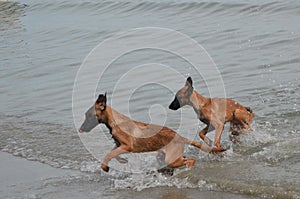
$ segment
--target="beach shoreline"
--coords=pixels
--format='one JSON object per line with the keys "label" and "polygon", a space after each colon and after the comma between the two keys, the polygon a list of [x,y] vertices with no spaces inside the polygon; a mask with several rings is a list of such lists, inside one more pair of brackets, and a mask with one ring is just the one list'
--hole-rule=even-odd
{"label": "beach shoreline", "polygon": [[20,157],[17,157],[5,152],[0,152],[1,163],[0,168],[2,172],[0,174],[1,179],[0,188],[0,194],[1,198],[82,198],[145,198],[173,198],[177,199],[194,198],[254,198],[254,197],[224,192],[210,191],[203,191],[196,189],[185,188],[181,189],[174,187],[158,187],[145,189],[141,191],[136,191],[129,188],[121,190],[115,190],[110,188],[111,184],[106,179],[104,182],[95,180],[95,178],[103,178],[102,174],[98,173],[87,173],[74,170],[54,168],[48,165],[38,162],[30,161]]}
{"label": "beach shoreline", "polygon": [[35,193],[31,191],[34,186],[38,186],[44,181],[42,180],[58,177],[66,176],[70,176],[80,173],[73,170],[60,169],[51,167],[51,166],[34,161],[30,161],[26,159],[19,157],[13,155],[5,152],[0,152],[0,156],[1,160],[0,169],[1,170],[0,175],[1,179],[0,186],[0,195],[4,198],[34,198]]}

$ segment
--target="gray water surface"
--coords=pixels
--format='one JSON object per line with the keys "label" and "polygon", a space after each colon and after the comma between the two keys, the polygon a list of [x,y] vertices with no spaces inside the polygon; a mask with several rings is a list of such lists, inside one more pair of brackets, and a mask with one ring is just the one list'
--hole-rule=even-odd
{"label": "gray water surface", "polygon": [[[112,0],[98,1],[64,1],[60,0],[48,1],[20,1],[16,2],[8,1],[0,1],[0,88],[1,98],[0,129],[0,149],[18,156],[37,161],[59,168],[68,168],[95,173],[100,172],[99,163],[86,149],[80,140],[73,122],[72,105],[72,91],[76,75],[85,58],[96,45],[118,33],[134,28],[149,27],[160,27],[179,31],[193,39],[203,46],[212,58],[221,74],[227,96],[253,108],[256,114],[252,133],[244,136],[242,145],[233,145],[223,158],[208,155],[188,147],[186,153],[197,158],[196,168],[188,171],[182,170],[169,181],[162,177],[157,178],[145,172],[141,174],[123,175],[116,172],[111,174],[110,187],[120,193],[125,189],[140,190],[167,186],[207,191],[212,190],[270,198],[300,198],[300,130],[299,110],[300,88],[300,50],[300,3],[296,1],[245,1],[196,1],[188,0],[172,1],[146,0],[140,1],[130,0],[121,2]],[[126,82],[123,90],[116,94],[119,100],[115,108],[120,111],[127,108],[129,98],[130,117],[139,121],[161,123],[160,117],[168,115],[164,125],[176,130],[182,114],[166,109],[174,96],[173,92],[180,88],[189,74],[194,78],[194,88],[205,96],[210,97],[204,78],[198,75],[186,61],[175,55],[153,49],[145,49],[126,54],[112,63],[97,87],[97,92],[108,92],[108,98],[112,96],[117,81],[127,72],[138,65],[156,63],[169,66],[183,75],[180,78],[149,69]],[[173,82],[172,90],[156,84],[143,86],[139,85],[146,75],[166,83]],[[192,118],[185,124],[187,129],[179,133],[184,136],[191,126],[203,128],[203,124]],[[97,128],[94,133],[98,140],[110,136],[105,128]],[[136,155],[143,164],[154,164],[152,159],[142,155]],[[94,183],[100,181],[107,182],[109,178],[102,178],[100,175],[89,180]],[[182,111],[194,116],[192,108],[186,108]],[[228,132],[226,128],[222,140],[228,142]],[[111,148],[99,147],[105,154]],[[131,168],[129,164],[121,167],[127,171]],[[179,42],[174,45],[185,47],[184,43]],[[158,117],[151,117],[151,111],[156,113]],[[197,130],[189,133],[196,136]],[[103,66],[99,63],[99,70],[103,70]]]}

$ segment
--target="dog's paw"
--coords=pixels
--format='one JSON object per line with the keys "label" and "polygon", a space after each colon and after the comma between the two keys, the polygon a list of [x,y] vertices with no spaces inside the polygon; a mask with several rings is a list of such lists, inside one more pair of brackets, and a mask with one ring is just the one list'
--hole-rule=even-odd
{"label": "dog's paw", "polygon": [[234,131],[230,134],[234,136],[239,136],[239,133],[236,131]]}
{"label": "dog's paw", "polygon": [[239,136],[232,133],[233,134],[229,135],[229,138],[235,145],[236,143],[241,144],[240,137]]}
{"label": "dog's paw", "polygon": [[128,160],[124,158],[119,157],[117,158],[116,158],[119,163],[124,164],[128,163]]}
{"label": "dog's paw", "polygon": [[213,147],[211,151],[208,153],[215,154],[217,154],[225,151],[227,150],[222,147]]}
{"label": "dog's paw", "polygon": [[161,168],[157,170],[157,172],[162,174],[166,176],[173,176],[174,172],[175,169],[167,166],[162,168]]}
{"label": "dog's paw", "polygon": [[109,170],[109,167],[105,164],[102,163],[101,166],[102,170],[106,172],[110,171]]}

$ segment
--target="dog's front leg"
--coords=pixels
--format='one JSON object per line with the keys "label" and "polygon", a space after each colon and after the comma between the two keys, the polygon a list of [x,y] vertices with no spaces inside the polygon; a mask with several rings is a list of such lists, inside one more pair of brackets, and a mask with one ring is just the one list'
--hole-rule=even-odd
{"label": "dog's front leg", "polygon": [[215,141],[214,139],[214,144],[217,149],[221,149],[222,147],[221,148],[220,143],[222,132],[224,128],[224,124],[220,122],[213,122],[213,126],[214,126],[216,130]]}
{"label": "dog's front leg", "polygon": [[128,151],[125,146],[122,146],[118,147],[112,150],[111,152],[106,155],[101,165],[102,170],[104,170],[106,172],[110,171],[109,170],[108,162],[113,158],[115,158],[124,153],[127,153]]}
{"label": "dog's front leg", "polygon": [[[122,164],[124,164],[128,162],[128,160],[119,156],[115,157],[118,162]],[[118,146],[117,145],[112,149],[116,149]]]}
{"label": "dog's front leg", "polygon": [[122,164],[125,164],[129,161],[125,158],[123,158],[119,156],[117,156],[116,159],[118,162]]}
{"label": "dog's front leg", "polygon": [[208,125],[203,129],[199,132],[200,139],[201,138],[208,146],[212,146],[213,144],[212,140],[210,140],[207,136],[206,138],[206,134],[210,131],[214,130],[214,127],[212,125]]}

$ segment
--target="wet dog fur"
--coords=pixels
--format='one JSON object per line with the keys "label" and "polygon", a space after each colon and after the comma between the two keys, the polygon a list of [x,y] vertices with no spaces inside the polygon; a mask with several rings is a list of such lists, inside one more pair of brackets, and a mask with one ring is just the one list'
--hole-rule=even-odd
{"label": "wet dog fur", "polygon": [[[229,138],[233,141],[239,142],[238,135],[246,131],[251,130],[252,119],[255,115],[250,107],[245,107],[240,104],[232,99],[224,98],[207,98],[203,96],[194,90],[192,78],[188,77],[185,84],[176,94],[174,99],[168,107],[172,110],[176,110],[186,105],[192,106],[199,120],[206,124],[206,127],[199,132],[199,135],[202,140],[210,146],[214,145],[220,151],[224,150],[220,145],[220,141],[224,126],[226,122],[230,122],[230,130],[232,133]],[[216,130],[216,136],[215,134],[214,144],[209,138],[205,135],[212,130]]]}
{"label": "wet dog fur", "polygon": [[206,145],[205,143],[202,144],[198,142],[189,140],[181,136],[171,129],[167,127],[153,124],[148,124],[135,121],[124,115],[118,112],[106,104],[107,100],[106,95],[101,94],[92,106],[92,107],[87,110],[85,114],[85,119],[78,131],[81,133],[90,131],[99,124],[105,124],[109,130],[115,142],[115,146],[104,158],[101,164],[102,169],[107,172],[109,171],[108,163],[112,158],[116,158],[121,163],[127,163],[126,159],[120,157],[119,155],[130,152],[135,153],[158,151],[157,157],[159,161],[164,161],[169,168],[177,168],[185,165],[189,168],[192,168],[195,163],[195,159],[183,156],[184,146],[186,144],[190,144],[206,152],[211,152],[213,153],[220,152],[215,149]]}

